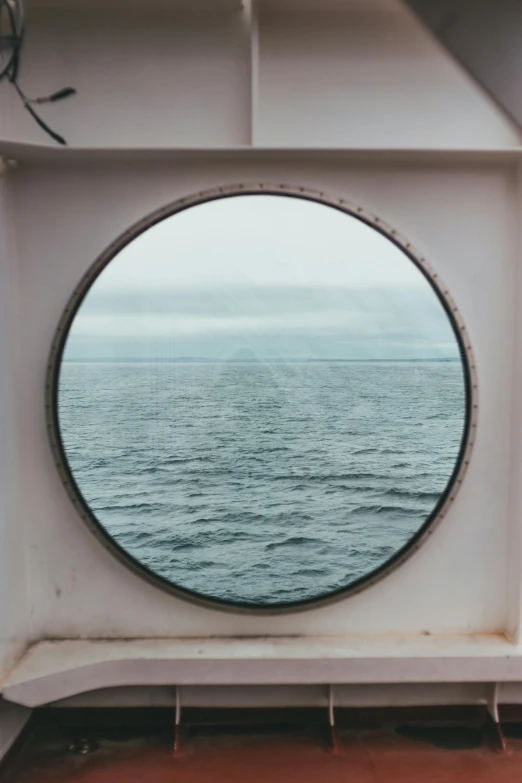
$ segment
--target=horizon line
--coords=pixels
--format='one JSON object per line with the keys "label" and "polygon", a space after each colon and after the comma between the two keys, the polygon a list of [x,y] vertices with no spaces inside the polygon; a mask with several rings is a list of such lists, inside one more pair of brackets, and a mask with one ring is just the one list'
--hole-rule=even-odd
{"label": "horizon line", "polygon": [[62,363],[217,363],[221,364],[232,363],[252,364],[265,363],[319,363],[332,362],[355,363],[380,362],[396,363],[401,362],[454,362],[461,361],[461,356],[455,357],[431,357],[387,358],[326,358],[322,359],[312,358],[275,358],[271,357],[255,359],[214,359],[206,357],[174,357],[170,358],[164,357],[149,358],[137,357],[115,358],[62,358]]}

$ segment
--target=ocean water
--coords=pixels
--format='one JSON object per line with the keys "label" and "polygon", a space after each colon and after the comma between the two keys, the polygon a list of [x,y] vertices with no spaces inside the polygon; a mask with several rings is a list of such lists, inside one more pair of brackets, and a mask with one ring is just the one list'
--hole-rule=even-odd
{"label": "ocean water", "polygon": [[321,596],[345,586],[374,570],[395,554],[425,522],[445,488],[457,460],[465,421],[465,394],[461,362],[145,363],[63,363],[59,383],[59,423],[66,456],[79,488],[96,517],[118,544],[152,571],[182,587],[213,598],[259,604],[280,604]]}

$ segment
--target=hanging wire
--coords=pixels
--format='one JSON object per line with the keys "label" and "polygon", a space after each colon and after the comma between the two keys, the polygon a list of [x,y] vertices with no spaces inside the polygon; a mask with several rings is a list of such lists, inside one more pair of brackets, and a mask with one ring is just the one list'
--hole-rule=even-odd
{"label": "hanging wire", "polygon": [[47,96],[32,99],[28,97],[20,86],[18,80],[21,53],[24,35],[24,26],[25,18],[22,0],[0,0],[0,80],[6,78],[14,87],[23,103],[24,107],[40,127],[59,144],[66,145],[65,139],[49,127],[36,112],[32,105],[59,101],[76,93],[75,89],[71,87],[64,88]]}

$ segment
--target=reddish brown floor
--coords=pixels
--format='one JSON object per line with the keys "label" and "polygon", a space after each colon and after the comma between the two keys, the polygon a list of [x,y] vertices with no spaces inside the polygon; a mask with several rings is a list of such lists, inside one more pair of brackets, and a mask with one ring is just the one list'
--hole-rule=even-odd
{"label": "reddish brown floor", "polygon": [[506,753],[498,754],[486,747],[465,750],[441,749],[420,741],[403,738],[391,732],[375,731],[371,732],[345,734],[342,738],[342,753],[338,756],[328,750],[318,737],[293,735],[199,737],[188,740],[182,757],[174,758],[167,743],[158,740],[117,742],[103,742],[98,749],[86,756],[68,754],[63,746],[39,747],[24,756],[22,766],[8,779],[14,783],[142,783],[251,783],[378,783],[446,783],[516,783],[522,780],[522,739],[509,739]]}

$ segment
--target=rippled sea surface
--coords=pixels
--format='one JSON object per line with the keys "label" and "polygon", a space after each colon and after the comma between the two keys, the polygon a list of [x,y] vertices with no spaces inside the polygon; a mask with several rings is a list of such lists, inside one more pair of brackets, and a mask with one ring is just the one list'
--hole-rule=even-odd
{"label": "rippled sea surface", "polygon": [[251,363],[66,363],[62,365],[59,389],[59,421],[66,455],[81,492],[100,523],[123,548],[151,570],[185,588],[219,599],[265,604],[285,603],[316,597],[345,586],[384,563],[404,545],[432,512],[453,471],[462,438],[465,414],[464,382],[460,362],[363,363],[355,362]]}

